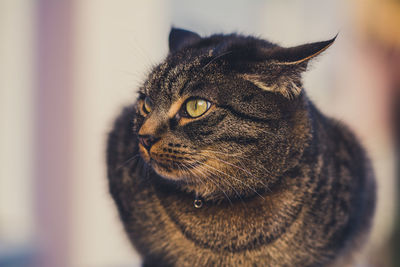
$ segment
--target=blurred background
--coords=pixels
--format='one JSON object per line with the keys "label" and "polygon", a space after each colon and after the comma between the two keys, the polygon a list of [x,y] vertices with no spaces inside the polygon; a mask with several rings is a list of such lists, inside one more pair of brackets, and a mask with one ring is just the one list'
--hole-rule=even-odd
{"label": "blurred background", "polygon": [[285,46],[329,39],[340,32],[333,46],[315,61],[304,76],[305,88],[318,107],[326,113],[348,124],[357,134],[367,149],[373,162],[378,181],[378,202],[373,231],[361,266],[400,266],[400,221],[398,217],[399,187],[400,101],[400,0],[329,0],[209,1],[161,0],[157,1],[107,0],[0,0],[0,247],[0,266],[14,267],[19,266],[71,266],[75,267],[140,266],[140,259],[127,240],[107,188],[105,161],[105,141],[113,120],[123,105],[134,101],[136,90],[154,65],[161,61],[167,54],[167,38],[171,25],[195,31],[202,35],[236,32],[256,35]]}

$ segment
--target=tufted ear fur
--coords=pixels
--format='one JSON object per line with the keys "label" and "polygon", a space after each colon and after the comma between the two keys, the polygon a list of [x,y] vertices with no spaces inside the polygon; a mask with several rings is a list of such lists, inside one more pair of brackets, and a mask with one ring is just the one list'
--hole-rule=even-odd
{"label": "tufted ear fur", "polygon": [[263,90],[280,93],[287,98],[293,98],[300,94],[302,85],[301,80],[301,73],[307,69],[307,65],[310,59],[314,58],[328,48],[335,40],[337,36],[329,40],[320,42],[311,43],[289,48],[278,47],[264,51],[264,54],[267,61],[264,67],[258,65],[256,73],[243,74],[242,77]]}
{"label": "tufted ear fur", "polygon": [[196,33],[182,29],[176,28],[171,28],[171,30],[169,36],[169,49],[171,53],[175,52],[187,46],[192,44],[201,39],[201,37]]}

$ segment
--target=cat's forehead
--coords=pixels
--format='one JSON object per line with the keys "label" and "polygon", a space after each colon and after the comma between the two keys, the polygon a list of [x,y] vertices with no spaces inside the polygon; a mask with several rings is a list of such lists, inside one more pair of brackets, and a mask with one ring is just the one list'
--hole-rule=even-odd
{"label": "cat's forehead", "polygon": [[160,93],[158,90],[168,89],[165,92],[169,94],[174,93],[167,88],[177,89],[191,77],[205,75],[212,69],[212,64],[226,60],[230,57],[233,62],[237,63],[244,57],[249,60],[259,57],[259,49],[266,51],[277,47],[278,46],[267,41],[251,37],[232,34],[230,35],[215,35],[202,39],[191,46],[173,53],[169,54],[165,61],[156,67],[154,69],[149,76],[144,89],[146,94],[151,94],[153,90]]}
{"label": "cat's forehead", "polygon": [[158,97],[165,96],[171,99],[181,97],[185,87],[192,85],[191,84],[202,76],[206,76],[205,70],[206,64],[212,60],[213,56],[213,49],[209,49],[203,53],[194,55],[177,54],[173,57],[169,57],[162,63],[153,69],[143,87],[142,93],[146,95]]}

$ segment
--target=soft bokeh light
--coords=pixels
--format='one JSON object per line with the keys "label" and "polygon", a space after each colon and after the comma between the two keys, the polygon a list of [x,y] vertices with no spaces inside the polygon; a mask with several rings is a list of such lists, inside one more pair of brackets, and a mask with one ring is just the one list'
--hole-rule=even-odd
{"label": "soft bokeh light", "polygon": [[331,116],[347,123],[358,135],[370,154],[377,174],[379,201],[373,232],[365,254],[365,264],[371,266],[395,266],[391,252],[396,250],[393,231],[397,206],[396,140],[394,111],[400,94],[400,2],[393,0],[348,1],[344,0],[261,1],[210,1],[158,0],[149,1],[107,0],[63,1],[41,0],[2,0],[0,4],[0,124],[0,266],[140,266],[140,260],[125,236],[114,205],[108,193],[105,160],[105,140],[113,120],[123,105],[134,101],[136,91],[152,67],[163,59],[167,53],[167,36],[172,25],[195,31],[202,35],[235,32],[259,36],[286,46],[329,39],[339,33],[334,45],[314,62],[304,77],[306,91],[320,109]]}

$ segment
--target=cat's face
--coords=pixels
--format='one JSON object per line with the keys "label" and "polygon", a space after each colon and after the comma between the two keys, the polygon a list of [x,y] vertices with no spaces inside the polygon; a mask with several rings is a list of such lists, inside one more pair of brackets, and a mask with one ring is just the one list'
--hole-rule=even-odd
{"label": "cat's face", "polygon": [[201,38],[194,33],[173,29],[170,35],[170,53],[165,62],[155,68],[142,88],[137,103],[137,111],[138,115],[135,130],[140,141],[139,148],[141,156],[160,176],[180,183],[190,191],[195,191],[206,198],[221,195],[236,197],[253,194],[260,188],[264,188],[275,182],[284,171],[296,164],[310,138],[310,127],[307,115],[307,103],[304,93],[300,92],[301,84],[300,75],[306,66],[306,58],[315,55],[331,43],[322,45],[303,55],[284,54],[284,49],[265,41],[233,35],[229,36],[218,35],[207,38]]}

